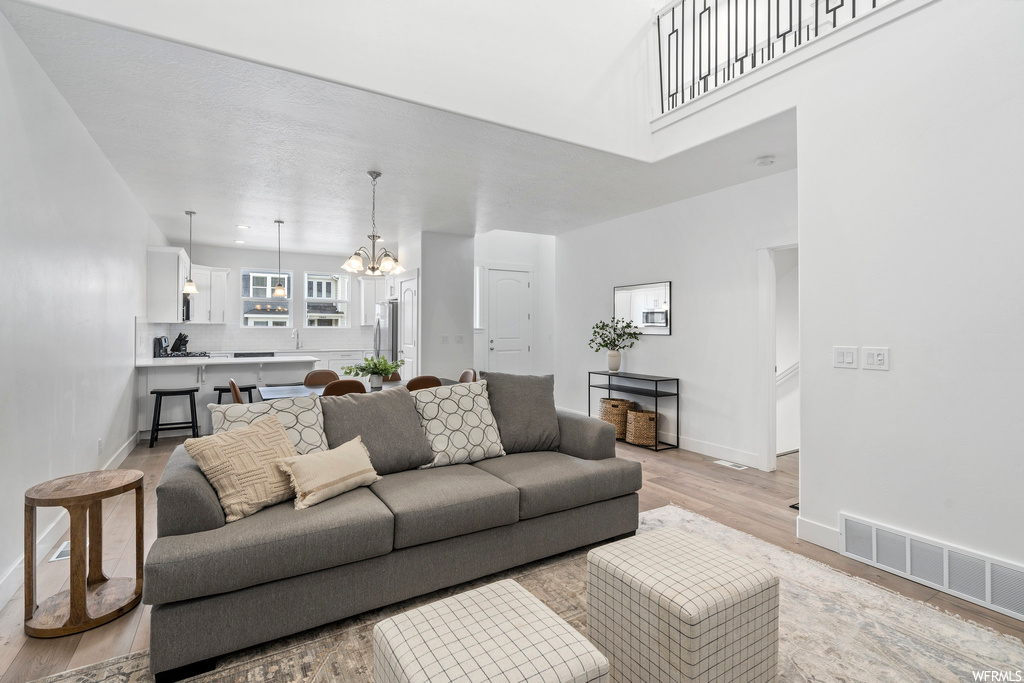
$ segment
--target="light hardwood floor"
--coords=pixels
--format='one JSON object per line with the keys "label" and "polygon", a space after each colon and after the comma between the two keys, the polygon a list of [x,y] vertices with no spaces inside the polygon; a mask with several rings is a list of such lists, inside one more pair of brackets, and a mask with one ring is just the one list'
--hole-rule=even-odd
{"label": "light hardwood floor", "polygon": [[[1005,633],[1024,639],[1024,623],[849,559],[796,538],[795,527],[797,512],[787,507],[797,501],[798,455],[779,457],[777,471],[769,474],[752,469],[738,471],[713,464],[713,459],[683,450],[655,452],[619,443],[618,456],[642,462],[644,471],[640,502],[641,511],[675,503],[721,523],[895,591],[929,603]],[[0,613],[0,683],[20,683],[149,647],[149,607],[142,606],[113,622],[81,634],[54,639],[28,639],[22,632],[23,594],[19,591]],[[117,575],[130,575],[133,568],[133,498],[129,495],[104,502],[104,564]],[[156,536],[155,487],[171,452],[181,440],[166,439],[150,451],[143,442],[130,454],[121,467],[145,472],[145,546],[147,550]],[[49,562],[50,551],[39,565],[38,592],[44,597],[67,588],[68,562]]]}

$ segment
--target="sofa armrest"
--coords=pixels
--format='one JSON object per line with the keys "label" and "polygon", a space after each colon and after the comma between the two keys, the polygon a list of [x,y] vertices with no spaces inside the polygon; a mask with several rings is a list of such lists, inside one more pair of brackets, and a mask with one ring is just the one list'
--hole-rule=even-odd
{"label": "sofa armrest", "polygon": [[195,461],[189,457],[183,446],[178,446],[171,455],[156,490],[157,500],[157,537],[188,534],[215,529],[225,525],[225,516],[217,494]]}
{"label": "sofa armrest", "polygon": [[583,459],[597,460],[615,457],[615,426],[602,420],[561,409],[556,409],[560,436],[559,452]]}

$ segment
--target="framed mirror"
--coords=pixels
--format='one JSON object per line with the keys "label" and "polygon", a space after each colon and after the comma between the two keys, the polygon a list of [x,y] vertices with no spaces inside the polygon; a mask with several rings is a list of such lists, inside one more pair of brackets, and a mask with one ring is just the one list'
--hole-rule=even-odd
{"label": "framed mirror", "polygon": [[671,335],[671,281],[614,287],[614,317],[630,320],[639,328],[642,334],[653,335]]}

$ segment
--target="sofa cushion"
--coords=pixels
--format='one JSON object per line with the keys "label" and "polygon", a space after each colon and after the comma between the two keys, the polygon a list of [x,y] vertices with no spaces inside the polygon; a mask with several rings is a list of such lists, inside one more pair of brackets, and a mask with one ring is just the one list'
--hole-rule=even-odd
{"label": "sofa cushion", "polygon": [[618,458],[587,460],[555,452],[522,453],[477,463],[472,466],[491,474],[519,490],[519,519],[532,518],[622,496],[639,490],[642,485],[641,463]]}
{"label": "sofa cushion", "polygon": [[420,424],[420,419],[409,391],[402,386],[384,391],[321,398],[328,444],[332,450],[360,435],[369,453],[374,469],[381,475],[414,469],[433,460],[433,453]]}
{"label": "sofa cushion", "polygon": [[474,462],[504,454],[489,402],[486,382],[472,382],[422,389],[411,394],[421,421],[421,426],[429,441],[433,454],[433,460],[421,467],[427,468]]}
{"label": "sofa cushion", "polygon": [[266,508],[254,515],[214,530],[180,536],[161,537],[155,541],[146,560],[145,592],[148,604],[159,604],[227,592],[383,555],[392,550],[394,518],[386,506],[366,488],[358,488],[303,510],[296,510],[290,501]]}
{"label": "sofa cushion", "polygon": [[486,379],[491,406],[499,430],[503,448],[507,454],[534,451],[557,450],[560,440],[559,427],[553,393],[554,380],[553,375],[539,376],[486,372],[482,372],[481,377]]}
{"label": "sofa cushion", "polygon": [[236,521],[253,514],[263,508],[293,498],[294,493],[288,477],[278,467],[279,461],[297,454],[277,415],[270,414],[259,417],[250,426],[204,437],[187,439],[183,444],[189,456],[195,460],[216,491],[228,523]]}
{"label": "sofa cushion", "polygon": [[245,427],[264,415],[273,414],[278,416],[298,454],[328,450],[327,441],[325,437],[322,412],[317,398],[312,391],[312,395],[263,401],[247,404],[208,404],[212,417],[212,423],[214,434],[225,432]]}
{"label": "sofa cushion", "polygon": [[519,493],[516,488],[470,465],[461,464],[444,467],[402,472],[385,476],[379,481],[371,485],[370,490],[384,502],[395,517],[395,549],[417,545],[454,537],[518,522]]}

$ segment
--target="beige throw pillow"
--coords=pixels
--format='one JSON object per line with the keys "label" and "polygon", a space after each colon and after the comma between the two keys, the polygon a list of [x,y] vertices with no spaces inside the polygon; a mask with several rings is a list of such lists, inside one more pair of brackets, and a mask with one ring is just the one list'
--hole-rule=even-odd
{"label": "beige throw pillow", "polygon": [[353,439],[332,450],[286,458],[278,463],[279,468],[289,476],[296,495],[294,508],[298,510],[306,508],[356,488],[369,485],[380,479],[371,463],[369,453],[359,437]]}
{"label": "beige throw pillow", "polygon": [[260,417],[270,414],[277,414],[298,454],[329,450],[329,446],[324,430],[324,422],[320,402],[314,391],[308,396],[278,399],[247,404],[207,404],[211,411],[214,435],[247,426]]}
{"label": "beige throw pillow", "polygon": [[292,498],[294,494],[287,476],[277,465],[281,460],[295,456],[296,452],[279,418],[275,415],[267,415],[257,419],[249,426],[210,436],[185,440],[184,446],[190,457],[195,460],[215,490],[225,513],[226,522],[236,521],[252,514],[263,508]]}

